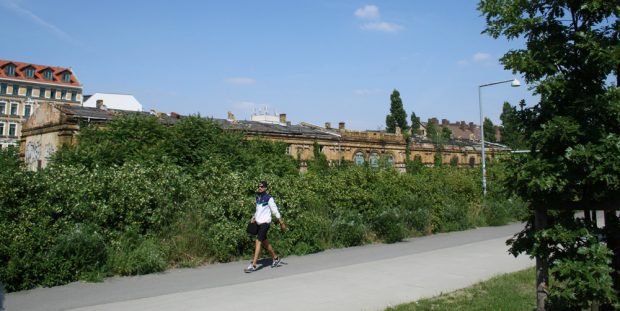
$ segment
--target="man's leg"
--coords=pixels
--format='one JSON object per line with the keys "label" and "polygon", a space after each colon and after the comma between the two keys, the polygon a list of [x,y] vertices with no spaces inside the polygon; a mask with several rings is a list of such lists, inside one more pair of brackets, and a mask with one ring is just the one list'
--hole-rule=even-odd
{"label": "man's leg", "polygon": [[255,240],[255,247],[253,260],[252,262],[253,266],[256,266],[258,258],[260,253],[261,243],[259,240]]}
{"label": "man's leg", "polygon": [[277,257],[273,248],[266,238],[262,243],[264,248],[266,249],[273,259],[276,259]]}

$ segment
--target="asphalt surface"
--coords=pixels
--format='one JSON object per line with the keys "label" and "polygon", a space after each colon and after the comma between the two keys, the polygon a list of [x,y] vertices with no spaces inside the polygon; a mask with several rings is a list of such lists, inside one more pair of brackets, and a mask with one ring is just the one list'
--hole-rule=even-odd
{"label": "asphalt surface", "polygon": [[276,268],[270,268],[271,259],[261,259],[259,271],[248,274],[243,272],[249,261],[209,265],[200,268],[174,269],[162,273],[133,277],[120,277],[110,278],[100,283],[86,283],[78,282],[51,288],[43,288],[7,294],[5,304],[6,311],[73,310],[87,311],[98,310],[356,310],[382,310],[387,307],[428,297],[466,287],[499,274],[521,270],[533,266],[535,262],[523,255],[515,258],[507,253],[506,239],[522,229],[523,224],[512,224],[506,226],[481,228],[465,231],[440,234],[412,239],[394,244],[379,244],[332,250],[305,256],[292,256],[283,259],[284,264]]}

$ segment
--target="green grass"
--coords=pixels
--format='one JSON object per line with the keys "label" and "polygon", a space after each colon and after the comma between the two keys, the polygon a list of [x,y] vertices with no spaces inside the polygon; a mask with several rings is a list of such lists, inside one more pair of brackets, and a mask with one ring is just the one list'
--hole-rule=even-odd
{"label": "green grass", "polygon": [[467,288],[435,297],[401,305],[386,309],[392,311],[411,311],[434,310],[460,310],[464,311],[477,310],[494,310],[511,311],[532,310],[536,308],[535,278],[535,272],[534,268],[498,276],[486,281],[479,283]]}

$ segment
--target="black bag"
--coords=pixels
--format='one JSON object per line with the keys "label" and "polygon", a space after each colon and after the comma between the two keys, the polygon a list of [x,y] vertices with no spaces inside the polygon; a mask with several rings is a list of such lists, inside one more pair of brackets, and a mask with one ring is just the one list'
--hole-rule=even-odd
{"label": "black bag", "polygon": [[258,224],[255,222],[249,222],[246,230],[248,234],[253,235],[257,235],[258,233]]}

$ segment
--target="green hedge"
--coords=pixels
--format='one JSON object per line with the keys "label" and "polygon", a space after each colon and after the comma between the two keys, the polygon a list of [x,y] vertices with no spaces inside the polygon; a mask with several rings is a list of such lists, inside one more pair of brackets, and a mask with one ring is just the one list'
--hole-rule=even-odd
{"label": "green hedge", "polygon": [[[247,144],[221,133],[207,142],[211,144],[238,142],[235,158],[216,155],[213,146],[180,161],[174,160],[174,154],[152,148],[146,149],[134,141],[130,146],[141,153],[125,151],[114,157],[114,164],[98,159],[112,151],[79,145],[62,151],[52,166],[37,172],[26,172],[16,161],[16,150],[0,150],[0,163],[13,163],[0,172],[0,257],[0,279],[8,291],[63,284],[77,280],[94,280],[113,275],[133,275],[161,271],[172,266],[193,266],[208,262],[223,262],[251,257],[254,242],[245,234],[245,226],[254,211],[254,191],[259,180],[270,181],[270,190],[289,226],[289,231],[270,230],[269,236],[277,252],[282,256],[307,254],[332,248],[353,246],[376,242],[394,243],[410,237],[437,232],[500,224],[519,218],[524,205],[517,200],[504,198],[500,190],[492,190],[486,203],[482,199],[478,171],[450,167],[417,169],[415,174],[399,173],[392,170],[352,166],[318,170],[302,175],[289,169],[292,162],[279,144],[257,141]],[[91,140],[115,145],[93,131],[87,131]],[[260,161],[249,160],[257,154],[263,154]],[[84,163],[78,160],[80,154],[88,154]],[[165,155],[158,161],[143,160]],[[147,135],[150,144],[155,136]],[[128,124],[136,128],[136,120]],[[272,165],[265,165],[272,158]]]}

